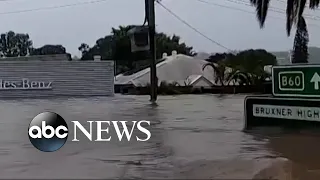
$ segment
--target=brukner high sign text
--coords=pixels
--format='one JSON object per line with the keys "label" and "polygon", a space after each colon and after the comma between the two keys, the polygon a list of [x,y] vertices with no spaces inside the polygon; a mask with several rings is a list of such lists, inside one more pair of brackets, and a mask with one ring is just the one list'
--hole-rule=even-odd
{"label": "brukner high sign text", "polygon": [[320,108],[318,107],[310,107],[294,106],[274,105],[257,104],[253,104],[253,116],[258,117],[277,118],[282,119],[299,120],[303,120],[320,121]]}
{"label": "brukner high sign text", "polygon": [[19,81],[9,81],[0,79],[0,90],[6,90],[19,89],[23,90],[40,89],[52,89],[52,82],[38,81],[33,81],[26,78],[23,78]]}

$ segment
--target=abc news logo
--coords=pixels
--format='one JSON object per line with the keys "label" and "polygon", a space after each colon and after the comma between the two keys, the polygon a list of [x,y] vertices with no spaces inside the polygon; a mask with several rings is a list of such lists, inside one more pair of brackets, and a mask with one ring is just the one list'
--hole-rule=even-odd
{"label": "abc news logo", "polygon": [[[29,139],[33,146],[39,150],[45,152],[53,152],[59,150],[66,142],[68,138],[69,133],[68,126],[65,120],[59,115],[55,113],[51,112],[43,112],[36,116],[30,123],[28,130]],[[129,142],[132,138],[132,134],[135,128],[146,135],[146,138],[140,138],[136,136],[136,141],[147,141],[151,138],[151,134],[149,130],[142,126],[142,124],[146,124],[150,126],[150,121],[132,121],[133,125],[130,131],[128,127],[127,121],[86,121],[86,123],[89,123],[89,131],[78,121],[71,121],[73,124],[73,137],[72,141],[81,141],[77,137],[77,133],[79,131],[87,137],[91,141],[102,142],[111,141],[111,135],[107,138],[102,138],[102,132],[109,133],[109,126],[113,125],[118,139],[119,141],[123,141],[125,135]],[[96,132],[91,131],[93,126],[96,126]],[[93,140],[93,134],[96,134],[96,138],[97,139]]]}

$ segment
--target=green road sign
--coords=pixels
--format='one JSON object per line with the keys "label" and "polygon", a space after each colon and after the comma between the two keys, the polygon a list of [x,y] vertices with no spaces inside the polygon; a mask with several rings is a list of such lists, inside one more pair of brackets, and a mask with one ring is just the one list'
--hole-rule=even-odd
{"label": "green road sign", "polygon": [[276,96],[299,97],[315,97],[313,98],[320,97],[320,90],[319,86],[320,80],[320,64],[318,65],[296,65],[278,66],[274,66],[272,69],[273,95]]}

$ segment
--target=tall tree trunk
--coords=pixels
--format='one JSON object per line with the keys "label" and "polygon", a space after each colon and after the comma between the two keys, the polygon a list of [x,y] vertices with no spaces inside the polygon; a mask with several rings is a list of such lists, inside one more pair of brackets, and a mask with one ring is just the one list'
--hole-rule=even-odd
{"label": "tall tree trunk", "polygon": [[299,20],[298,24],[294,41],[294,44],[292,58],[292,63],[308,63],[308,56],[309,58],[308,50],[308,46],[309,38],[308,34],[307,25],[304,18],[302,16]]}

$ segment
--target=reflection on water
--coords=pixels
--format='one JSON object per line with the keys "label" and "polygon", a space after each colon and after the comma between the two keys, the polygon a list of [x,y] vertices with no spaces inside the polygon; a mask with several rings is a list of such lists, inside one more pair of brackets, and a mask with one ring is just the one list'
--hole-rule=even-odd
{"label": "reflection on water", "polygon": [[[264,133],[243,133],[243,106],[244,96],[185,95],[181,96],[159,96],[158,106],[150,105],[148,96],[118,96],[110,98],[35,100],[36,99],[1,101],[0,106],[1,119],[0,124],[0,170],[1,178],[150,178],[169,178],[199,173],[205,178],[209,177],[208,173],[220,174],[214,177],[221,177],[225,169],[231,169],[235,178],[245,177],[244,174],[255,168],[257,164],[251,163],[255,160],[267,157],[282,156],[318,168],[318,163],[320,148],[315,145],[317,137],[297,134],[293,135],[286,135],[277,130],[277,136]],[[84,122],[90,120],[124,120],[128,121],[139,120],[147,120],[152,122],[150,129],[153,137],[147,142],[91,142],[84,140],[80,142],[67,142],[65,146],[55,153],[44,153],[37,150],[29,143],[27,132],[28,125],[32,118],[43,111],[50,111],[57,112],[67,121],[70,128],[73,120]]]}

